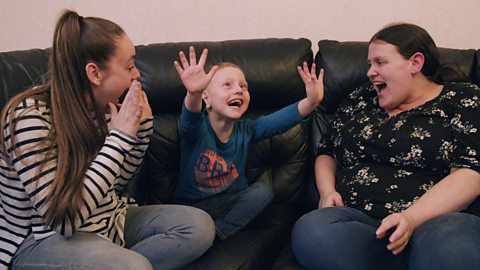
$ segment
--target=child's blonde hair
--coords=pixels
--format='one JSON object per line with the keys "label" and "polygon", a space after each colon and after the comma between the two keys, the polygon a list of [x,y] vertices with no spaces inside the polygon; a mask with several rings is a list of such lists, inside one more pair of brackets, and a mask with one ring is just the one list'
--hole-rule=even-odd
{"label": "child's blonde hair", "polygon": [[244,73],[242,69],[243,68],[241,68],[237,65],[231,62],[220,62],[215,65],[218,67],[217,71],[225,68],[232,67],[230,68],[235,68],[239,70],[243,73]]}

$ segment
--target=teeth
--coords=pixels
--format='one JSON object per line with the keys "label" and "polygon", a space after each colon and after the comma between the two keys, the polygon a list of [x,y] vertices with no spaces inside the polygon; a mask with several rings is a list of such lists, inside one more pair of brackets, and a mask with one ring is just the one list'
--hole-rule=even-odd
{"label": "teeth", "polygon": [[238,106],[238,107],[242,105],[242,102],[239,100],[234,100],[230,102],[229,105],[230,106]]}

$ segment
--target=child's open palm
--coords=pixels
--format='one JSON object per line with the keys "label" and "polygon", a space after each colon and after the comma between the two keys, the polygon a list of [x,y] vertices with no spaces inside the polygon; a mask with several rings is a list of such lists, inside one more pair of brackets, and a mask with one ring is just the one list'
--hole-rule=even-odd
{"label": "child's open palm", "polygon": [[193,95],[197,94],[201,94],[207,87],[212,79],[213,76],[217,69],[215,65],[207,74],[204,69],[204,68],[207,57],[208,51],[207,49],[204,49],[197,65],[195,51],[193,46],[189,47],[189,52],[190,64],[182,50],[179,53],[180,59],[182,66],[176,61],[174,61],[174,65],[185,87],[189,93]]}
{"label": "child's open palm", "polygon": [[316,75],[316,66],[314,62],[309,72],[308,66],[306,62],[304,62],[303,67],[297,67],[299,73],[306,87],[306,92],[307,98],[312,104],[316,104],[320,103],[323,99],[324,95],[324,90],[323,79],[324,71],[325,70],[321,69],[318,77]]}
{"label": "child's open palm", "polygon": [[297,68],[298,72],[302,79],[305,85],[306,89],[306,97],[299,102],[298,107],[299,112],[302,117],[305,117],[309,114],[315,110],[315,109],[323,99],[324,95],[324,88],[323,81],[324,71],[325,70],[321,69],[318,77],[316,75],[316,67],[315,63],[313,63],[310,71],[306,62],[303,63],[303,68],[299,66]]}

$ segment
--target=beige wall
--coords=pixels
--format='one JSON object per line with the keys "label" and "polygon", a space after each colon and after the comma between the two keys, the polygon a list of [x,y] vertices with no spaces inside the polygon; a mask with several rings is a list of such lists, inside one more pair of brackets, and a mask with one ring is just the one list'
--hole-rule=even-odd
{"label": "beige wall", "polygon": [[319,39],[354,40],[366,40],[387,23],[400,21],[418,24],[430,32],[438,46],[458,48],[480,48],[480,0],[291,0],[82,0],[0,0],[0,51],[5,51],[35,48],[45,48],[50,46],[55,21],[63,8],[72,8],[84,16],[100,16],[114,21],[121,25],[136,44],[143,44],[164,42],[241,39],[275,37],[305,37],[312,40],[314,52],[317,48],[316,43]]}

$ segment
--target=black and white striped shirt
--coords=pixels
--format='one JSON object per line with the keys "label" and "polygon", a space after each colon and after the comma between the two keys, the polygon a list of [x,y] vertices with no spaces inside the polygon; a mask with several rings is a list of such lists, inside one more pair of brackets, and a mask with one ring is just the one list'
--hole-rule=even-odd
{"label": "black and white striped shirt", "polygon": [[[69,237],[76,231],[92,232],[123,246],[124,242],[123,232],[126,210],[130,205],[135,205],[133,199],[120,196],[121,191],[127,186],[128,182],[141,164],[153,130],[153,118],[143,119],[136,139],[114,129],[110,129],[102,147],[96,158],[90,165],[84,177],[84,202],[82,206],[80,216],[72,223],[65,221],[55,228],[51,228],[45,224],[43,217],[46,211],[45,199],[49,192],[56,173],[56,156],[49,157],[44,165],[40,166],[45,159],[45,154],[49,147],[44,144],[39,144],[47,135],[51,127],[50,112],[43,102],[32,99],[27,99],[16,108],[14,115],[8,115],[17,121],[15,128],[15,145],[12,145],[11,135],[7,123],[3,128],[8,158],[0,153],[0,269],[7,269],[10,262],[18,248],[27,236],[33,232],[35,239],[39,240],[56,233]],[[106,115],[109,124],[110,115]],[[20,151],[11,151],[15,147]]]}

